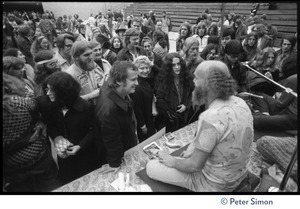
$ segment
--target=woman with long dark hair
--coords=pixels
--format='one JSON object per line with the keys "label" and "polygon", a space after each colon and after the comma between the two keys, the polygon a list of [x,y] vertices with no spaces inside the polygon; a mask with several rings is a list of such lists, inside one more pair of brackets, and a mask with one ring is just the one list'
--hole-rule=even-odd
{"label": "woman with long dark hair", "polygon": [[70,75],[64,72],[55,72],[47,78],[43,84],[43,88],[46,94],[37,98],[39,110],[42,116],[42,120],[46,123],[48,130],[48,134],[54,142],[55,148],[58,158],[59,173],[63,184],[65,184],[82,176],[96,168],[96,161],[94,146],[94,140],[92,131],[93,115],[93,106],[87,101],[81,98],[79,95],[81,87],[79,83]]}
{"label": "woman with long dark hair", "polygon": [[162,69],[159,73],[156,85],[157,89],[156,93],[157,101],[156,105],[159,114],[163,116],[166,127],[166,131],[171,132],[176,130],[186,125],[188,113],[191,106],[191,100],[192,92],[194,87],[193,83],[193,79],[191,75],[186,68],[186,63],[178,53],[168,53],[162,65]]}

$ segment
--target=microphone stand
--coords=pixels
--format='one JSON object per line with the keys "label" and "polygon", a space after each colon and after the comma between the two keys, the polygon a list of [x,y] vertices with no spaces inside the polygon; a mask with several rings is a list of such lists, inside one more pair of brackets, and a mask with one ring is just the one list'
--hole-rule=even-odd
{"label": "microphone stand", "polygon": [[271,79],[262,74],[256,70],[250,67],[247,62],[241,62],[243,65],[251,70],[262,77],[271,82],[277,86],[283,89],[288,93],[291,94],[297,98],[297,93],[292,90],[293,89],[287,88]]}

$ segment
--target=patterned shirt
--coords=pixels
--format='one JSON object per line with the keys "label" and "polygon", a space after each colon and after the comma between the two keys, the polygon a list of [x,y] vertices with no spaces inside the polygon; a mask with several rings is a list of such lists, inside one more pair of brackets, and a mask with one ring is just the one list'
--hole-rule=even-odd
{"label": "patterned shirt", "polygon": [[199,119],[196,137],[195,138],[188,148],[185,156],[190,156],[195,148],[201,150],[210,154],[202,170],[202,172],[206,178],[215,183],[227,185],[243,178],[247,170],[246,166],[250,158],[250,152],[252,148],[252,143],[254,134],[253,127],[253,118],[250,110],[246,103],[241,99],[232,95],[229,100],[225,101],[218,99],[214,100],[206,111],[199,115]]}

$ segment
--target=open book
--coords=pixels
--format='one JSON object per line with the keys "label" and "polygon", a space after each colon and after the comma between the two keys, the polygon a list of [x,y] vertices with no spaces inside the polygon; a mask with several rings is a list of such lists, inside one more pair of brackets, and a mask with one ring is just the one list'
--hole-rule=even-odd
{"label": "open book", "polygon": [[153,142],[149,144],[144,147],[143,146],[143,151],[147,154],[150,159],[153,159],[158,158],[158,152],[162,150],[162,148],[155,142]]}

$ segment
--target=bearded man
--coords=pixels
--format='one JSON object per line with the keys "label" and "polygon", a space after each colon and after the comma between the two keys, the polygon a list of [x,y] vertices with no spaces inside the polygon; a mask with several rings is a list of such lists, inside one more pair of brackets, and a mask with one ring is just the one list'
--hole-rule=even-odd
{"label": "bearded man", "polygon": [[203,61],[197,68],[194,73],[195,77],[194,79],[195,89],[193,93],[193,103],[199,105],[205,105],[206,109],[199,117],[197,131],[194,139],[188,147],[186,151],[182,153],[180,157],[175,157],[159,151],[159,159],[149,161],[146,167],[147,176],[156,180],[186,188],[192,191],[199,192],[233,192],[247,175],[247,168],[246,166],[250,159],[250,155],[254,133],[253,130],[253,118],[250,110],[245,101],[238,97],[234,96],[236,89],[236,84],[225,64],[219,61]]}
{"label": "bearded man", "polygon": [[71,55],[74,61],[74,63],[65,71],[74,77],[81,85],[81,89],[80,96],[85,99],[95,104],[96,102],[95,98],[97,98],[99,94],[99,90],[102,85],[105,78],[103,76],[96,63],[94,62],[92,54],[93,53],[92,48],[90,44],[84,41],[76,41],[73,45],[71,49]]}

